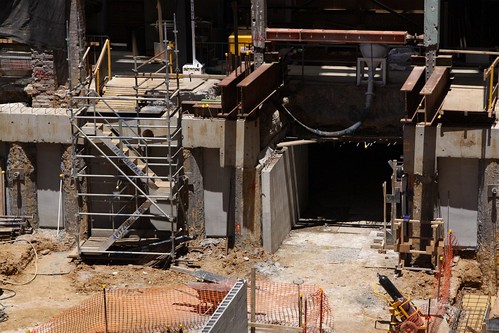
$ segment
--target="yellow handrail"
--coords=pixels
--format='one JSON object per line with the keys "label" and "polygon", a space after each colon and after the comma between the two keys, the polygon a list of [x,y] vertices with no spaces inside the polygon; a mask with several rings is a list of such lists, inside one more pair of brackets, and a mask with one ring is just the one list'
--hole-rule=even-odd
{"label": "yellow handrail", "polygon": [[101,52],[97,61],[94,68],[93,75],[96,78],[95,83],[96,87],[96,91],[100,94],[101,94],[101,88],[100,74],[102,62],[104,61],[104,57],[105,57],[107,53],[107,73],[108,73],[107,77],[109,78],[112,76],[111,69],[111,62],[110,43],[109,39],[106,39]]}
{"label": "yellow handrail", "polygon": [[494,77],[495,67],[498,65],[499,61],[499,57],[497,57],[493,62],[484,72],[483,80],[486,81],[488,78],[488,91],[487,102],[486,104],[487,110],[491,110],[493,102],[494,96]]}

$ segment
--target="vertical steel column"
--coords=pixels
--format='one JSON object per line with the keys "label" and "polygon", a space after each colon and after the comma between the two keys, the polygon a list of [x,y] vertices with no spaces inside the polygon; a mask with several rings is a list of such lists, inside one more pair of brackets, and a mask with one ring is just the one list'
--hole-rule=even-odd
{"label": "vertical steel column", "polygon": [[440,6],[441,8],[440,0],[425,0],[424,11],[424,45],[426,48],[426,79],[428,80],[432,73],[436,63],[436,53],[438,49],[439,43],[440,17]]}
{"label": "vertical steel column", "polygon": [[251,3],[252,27],[252,35],[254,58],[254,64],[256,70],[264,61],[265,41],[266,37],[267,13],[266,0],[252,0]]}

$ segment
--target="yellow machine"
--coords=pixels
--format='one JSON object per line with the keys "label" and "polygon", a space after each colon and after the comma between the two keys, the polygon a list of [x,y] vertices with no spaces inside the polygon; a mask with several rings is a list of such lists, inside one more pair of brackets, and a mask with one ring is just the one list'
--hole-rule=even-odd
{"label": "yellow machine", "polygon": [[390,306],[390,313],[391,315],[388,332],[399,333],[425,333],[427,326],[427,320],[422,314],[418,307],[417,307],[410,301],[410,297],[402,295],[400,292],[386,276],[378,274],[379,283],[385,290],[391,299],[387,296],[376,291],[373,292],[378,296],[382,297],[387,301]]}
{"label": "yellow machine", "polygon": [[[252,38],[251,31],[244,30],[240,30],[238,34],[238,40],[237,38],[239,51],[238,55],[241,54],[246,54],[247,52],[251,52],[252,42]],[[233,32],[228,38],[229,48],[229,52],[232,54],[236,54],[235,49],[235,37]]]}

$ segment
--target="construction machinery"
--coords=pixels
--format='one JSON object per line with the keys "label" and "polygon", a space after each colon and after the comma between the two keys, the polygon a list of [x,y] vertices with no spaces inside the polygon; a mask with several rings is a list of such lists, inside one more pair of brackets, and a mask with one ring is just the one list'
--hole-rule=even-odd
{"label": "construction machinery", "polygon": [[425,333],[427,326],[427,320],[422,314],[418,307],[415,306],[411,301],[410,297],[402,294],[390,280],[387,276],[378,274],[379,285],[380,284],[389,296],[379,293],[375,288],[374,293],[378,296],[384,298],[388,303],[390,307],[389,311],[391,315],[388,332],[399,333]]}

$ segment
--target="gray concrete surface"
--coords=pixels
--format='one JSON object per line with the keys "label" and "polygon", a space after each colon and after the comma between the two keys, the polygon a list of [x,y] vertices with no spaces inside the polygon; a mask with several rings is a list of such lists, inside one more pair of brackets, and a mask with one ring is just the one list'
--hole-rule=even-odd
{"label": "gray concrete surface", "polygon": [[230,185],[231,169],[226,167],[221,167],[219,163],[219,154],[217,149],[209,148],[211,149],[203,149],[203,159],[204,163],[203,174],[204,202],[204,212],[205,232],[207,236],[225,237],[227,234],[227,226],[229,214],[229,197],[231,193]]}
{"label": "gray concrete surface", "polygon": [[60,143],[71,144],[71,133],[70,120],[66,109],[48,108],[31,108],[19,103],[7,104],[0,105],[0,141],[7,142],[35,142]]}
{"label": "gray concrete surface", "polygon": [[440,208],[442,216],[446,222],[446,229],[452,229],[457,239],[457,243],[459,247],[477,247],[477,241],[478,197],[479,186],[478,165],[478,159],[446,158],[441,158],[438,160],[439,180],[439,186]]}
{"label": "gray concrete surface", "polygon": [[[62,149],[60,145],[42,144],[37,144],[37,161],[37,189],[38,211],[40,221],[39,226],[44,227],[56,228],[58,222],[60,181],[62,153]],[[64,229],[64,220],[61,215],[60,224],[61,222],[60,228]]]}
{"label": "gray concrete surface", "polygon": [[247,290],[246,281],[237,281],[235,286],[230,291],[210,318],[207,324],[201,331],[201,333],[225,333],[229,332],[234,333],[248,333],[247,298]]}
{"label": "gray concrete surface", "polygon": [[271,252],[275,252],[279,247],[297,221],[302,210],[305,206],[308,185],[307,150],[306,146],[294,146],[283,150],[282,154],[278,154],[272,158],[268,165],[263,168],[261,176],[262,208],[262,239],[264,250]]}

